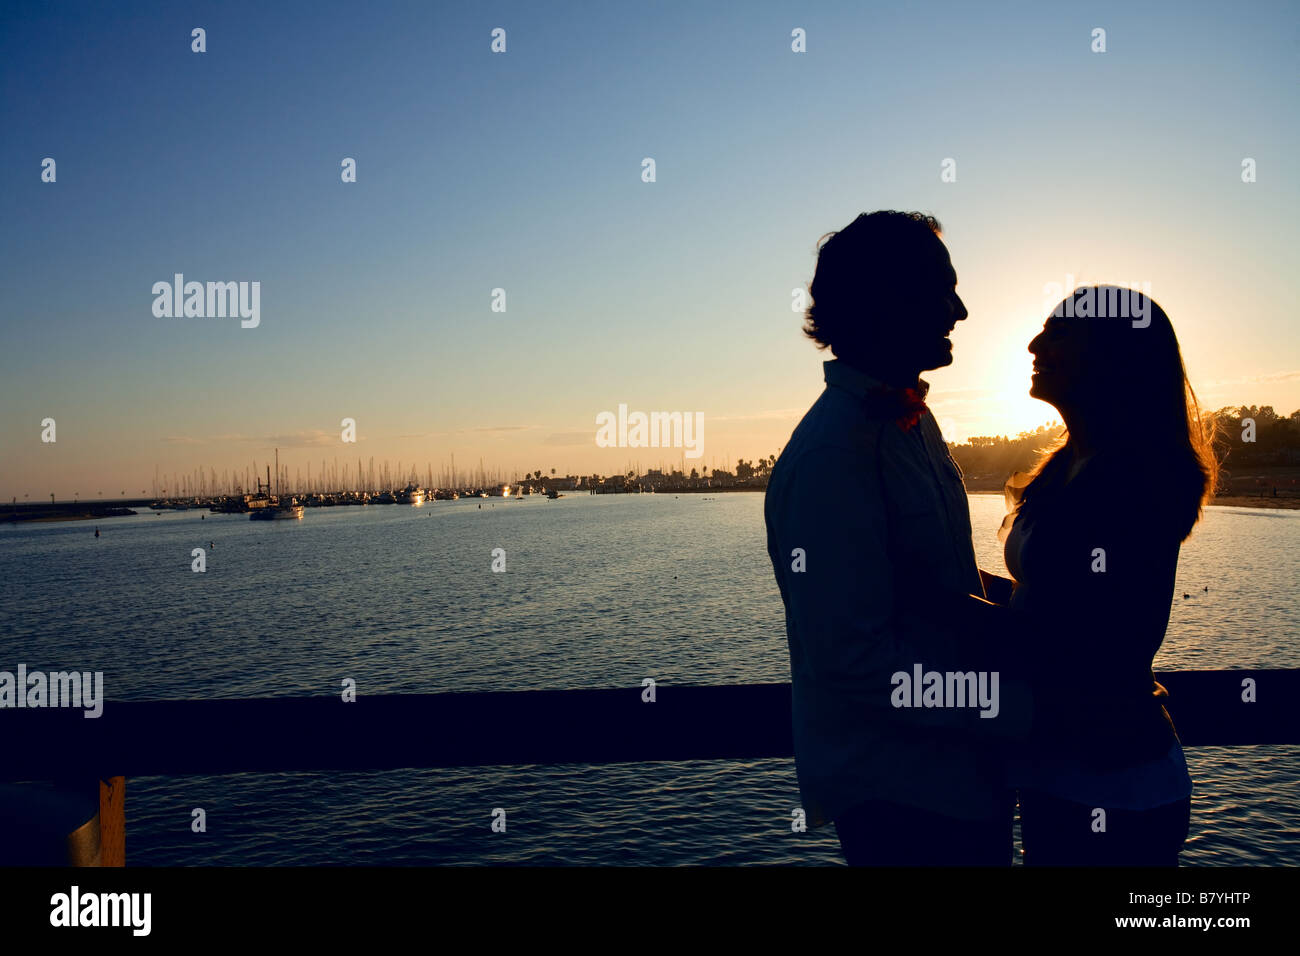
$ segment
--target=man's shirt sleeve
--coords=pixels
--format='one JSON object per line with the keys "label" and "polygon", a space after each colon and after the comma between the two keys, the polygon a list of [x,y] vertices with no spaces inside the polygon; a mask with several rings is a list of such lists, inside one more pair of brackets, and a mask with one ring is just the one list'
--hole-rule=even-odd
{"label": "man's shirt sleeve", "polygon": [[774,558],[786,601],[789,620],[793,679],[811,685],[816,694],[835,698],[845,707],[878,709],[886,719],[921,725],[948,725],[997,732],[968,708],[898,708],[891,706],[892,675],[901,671],[911,675],[917,663],[927,670],[957,670],[957,638],[948,629],[924,623],[920,615],[897,605],[897,576],[909,574],[909,568],[893,566],[887,505],[875,459],[848,448],[821,446],[805,451],[792,465],[772,504]]}

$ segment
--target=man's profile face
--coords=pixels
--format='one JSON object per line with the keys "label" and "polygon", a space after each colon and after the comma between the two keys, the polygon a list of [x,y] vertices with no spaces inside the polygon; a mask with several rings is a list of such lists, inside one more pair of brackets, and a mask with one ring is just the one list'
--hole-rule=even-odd
{"label": "man's profile face", "polygon": [[947,366],[953,363],[953,345],[949,336],[958,322],[967,318],[968,312],[956,291],[957,277],[945,245],[936,236],[928,252],[918,257],[915,271],[910,278],[911,290],[904,289],[903,308],[899,310],[900,338],[897,343],[920,369],[925,370]]}
{"label": "man's profile face", "polygon": [[953,345],[949,336],[957,323],[969,315],[956,291],[957,277],[946,248],[938,236],[898,248],[889,263],[873,263],[875,300],[865,304],[873,331],[873,341],[866,345],[869,354],[893,366],[924,371],[950,365],[953,361]]}

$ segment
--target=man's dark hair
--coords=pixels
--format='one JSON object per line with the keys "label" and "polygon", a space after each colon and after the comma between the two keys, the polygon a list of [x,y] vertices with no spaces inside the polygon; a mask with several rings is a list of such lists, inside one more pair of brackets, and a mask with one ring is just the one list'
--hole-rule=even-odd
{"label": "man's dark hair", "polygon": [[872,337],[874,323],[884,310],[892,310],[906,294],[918,255],[932,250],[932,244],[942,229],[936,217],[920,213],[885,210],[861,214],[844,229],[823,235],[818,243],[818,257],[814,278],[809,288],[811,302],[805,313],[804,333],[822,349],[830,347],[837,354],[855,350]]}

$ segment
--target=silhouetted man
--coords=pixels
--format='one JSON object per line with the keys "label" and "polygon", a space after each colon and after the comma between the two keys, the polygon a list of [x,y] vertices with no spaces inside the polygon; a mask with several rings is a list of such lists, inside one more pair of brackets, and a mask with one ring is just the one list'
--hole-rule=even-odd
{"label": "silhouetted man", "polygon": [[[919,372],[952,364],[952,344],[947,336],[968,314],[955,289],[957,279],[933,216],[886,211],[861,215],[845,229],[822,238],[804,333],[836,356],[824,363],[826,388],[795,430],[773,471],[765,502],[768,548],[785,605],[793,690],[793,731],[801,798],[813,827],[833,820],[850,865],[1008,865],[1014,799],[1003,784],[1001,761],[985,741],[1000,734],[1024,732],[1000,711],[997,682],[979,640],[933,615],[932,610],[1007,581],[985,575],[976,567],[964,482],[924,401],[928,389]],[[936,689],[929,681],[925,700],[915,677],[979,672],[992,706],[953,705],[952,680]]]}

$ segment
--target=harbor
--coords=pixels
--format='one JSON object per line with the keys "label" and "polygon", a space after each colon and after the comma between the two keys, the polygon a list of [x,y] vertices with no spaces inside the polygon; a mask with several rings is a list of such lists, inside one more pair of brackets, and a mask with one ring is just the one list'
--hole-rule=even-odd
{"label": "harbor", "polygon": [[[547,475],[540,469],[509,480],[490,474],[481,466],[474,475],[464,476],[456,472],[454,462],[435,483],[432,467],[427,465],[423,484],[412,469],[403,480],[392,476],[405,473],[384,463],[380,468],[328,469],[323,466],[313,480],[311,470],[290,478],[275,449],[274,464],[265,465],[264,478],[257,471],[245,472],[237,485],[229,472],[219,478],[214,470],[199,469],[188,475],[154,479],[156,494],[83,502],[75,495],[73,501],[27,502],[0,505],[0,523],[82,520],[130,516],[145,511],[154,513],[192,511],[221,515],[248,515],[251,520],[299,519],[310,509],[391,505],[423,506],[427,503],[464,500],[518,502],[537,499],[554,500],[570,495],[715,493],[733,491],[764,491],[776,455],[753,462],[742,459],[734,467],[681,470],[661,467],[642,470],[634,466],[617,475]],[[169,489],[181,487],[179,495]]]}

